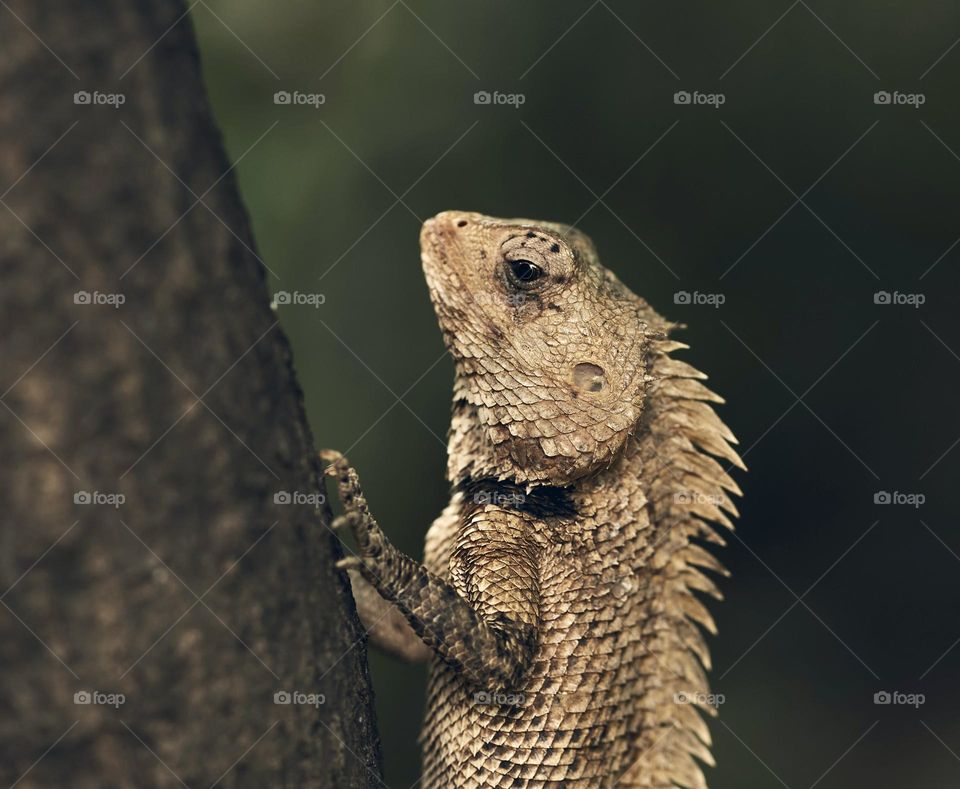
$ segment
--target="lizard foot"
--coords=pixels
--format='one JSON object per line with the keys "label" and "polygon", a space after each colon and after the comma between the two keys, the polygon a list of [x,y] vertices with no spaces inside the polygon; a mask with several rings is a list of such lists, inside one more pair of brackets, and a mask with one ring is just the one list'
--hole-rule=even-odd
{"label": "lizard foot", "polygon": [[373,573],[374,571],[370,565],[369,561],[357,556],[351,556],[338,560],[335,564],[336,568],[342,570],[355,570]]}
{"label": "lizard foot", "polygon": [[343,514],[334,519],[330,525],[333,530],[338,532],[347,527],[352,532],[358,545],[359,555],[340,560],[336,565],[341,569],[358,569],[366,576],[375,578],[381,575],[384,568],[380,566],[389,546],[381,529],[371,514],[359,483],[359,479],[356,471],[342,454],[333,450],[322,450],[320,454],[321,459],[327,466],[325,473],[337,480],[338,493],[343,509]]}
{"label": "lizard foot", "polygon": [[324,466],[323,471],[326,476],[337,476],[336,463],[345,457],[339,451],[331,449],[322,449],[317,453]]}

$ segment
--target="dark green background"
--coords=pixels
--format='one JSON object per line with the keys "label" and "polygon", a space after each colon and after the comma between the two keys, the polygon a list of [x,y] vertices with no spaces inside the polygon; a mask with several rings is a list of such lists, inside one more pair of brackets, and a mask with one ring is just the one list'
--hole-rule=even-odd
{"label": "dark green background", "polygon": [[[325,294],[324,306],[280,308],[319,445],[349,450],[380,523],[400,547],[419,557],[424,531],[445,501],[444,462],[452,367],[443,350],[418,263],[419,221],[449,207],[573,222],[593,237],[607,266],[668,317],[689,322],[687,356],[730,402],[719,410],[747,450],[742,518],[722,558],[733,573],[716,613],[714,688],[727,699],[713,728],[718,767],[708,772],[711,787],[951,787],[960,785],[960,724],[957,714],[959,646],[930,668],[960,637],[960,554],[955,487],[960,447],[936,462],[960,436],[956,407],[960,372],[957,282],[958,193],[960,126],[956,103],[960,46],[930,68],[960,36],[960,11],[946,3],[704,2],[669,4],[593,3],[287,2],[217,1],[192,8],[212,99],[253,221],[261,256],[275,274],[270,289]],[[423,672],[372,654],[388,785],[407,788],[417,779]],[[873,704],[879,690],[925,693],[920,709]],[[874,305],[873,293],[882,290],[925,294],[923,307]],[[677,90],[725,94],[722,108],[674,105]],[[924,93],[923,107],[874,105],[877,90]],[[325,94],[324,106],[276,106],[276,90]],[[477,90],[525,94],[523,107],[475,105]],[[721,308],[673,304],[680,290],[725,294]],[[879,490],[925,494],[920,507],[874,505]],[[771,226],[816,181],[804,200]]]}

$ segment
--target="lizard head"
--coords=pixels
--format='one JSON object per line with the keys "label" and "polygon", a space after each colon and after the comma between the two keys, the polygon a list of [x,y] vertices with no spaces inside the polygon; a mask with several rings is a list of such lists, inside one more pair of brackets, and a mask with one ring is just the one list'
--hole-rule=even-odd
{"label": "lizard head", "polygon": [[428,286],[446,344],[454,359],[457,373],[451,431],[450,476],[454,482],[483,475],[529,484],[565,485],[612,463],[642,415],[646,393],[652,381],[646,368],[650,342],[671,326],[602,266],[589,237],[566,225],[522,219],[500,219],[469,212],[446,211],[425,222],[421,234],[421,257]]}

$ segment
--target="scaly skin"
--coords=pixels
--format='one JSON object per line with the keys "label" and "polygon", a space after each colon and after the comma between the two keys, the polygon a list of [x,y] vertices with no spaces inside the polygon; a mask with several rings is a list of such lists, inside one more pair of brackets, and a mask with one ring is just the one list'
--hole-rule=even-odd
{"label": "scaly skin", "polygon": [[471,213],[445,212],[424,224],[421,239],[423,268],[445,340],[457,366],[447,471],[455,493],[427,535],[423,565],[392,547],[368,511],[355,472],[338,452],[323,452],[345,508],[335,527],[349,526],[357,537],[359,554],[340,563],[351,572],[362,616],[373,637],[405,657],[431,656],[431,672],[423,744],[423,787],[706,787],[694,757],[711,764],[709,732],[697,709],[714,712],[705,702],[709,657],[698,624],[713,633],[713,621],[693,591],[720,594],[700,569],[724,570],[695,540],[723,543],[706,521],[730,525],[725,513],[737,514],[726,492],[740,492],[716,458],[743,467],[729,443],[735,440],[707,403],[721,400],[698,381],[705,376],[668,355],[684,345],[666,339],[671,325],[603,268],[589,239],[567,226],[528,220],[502,220]]}

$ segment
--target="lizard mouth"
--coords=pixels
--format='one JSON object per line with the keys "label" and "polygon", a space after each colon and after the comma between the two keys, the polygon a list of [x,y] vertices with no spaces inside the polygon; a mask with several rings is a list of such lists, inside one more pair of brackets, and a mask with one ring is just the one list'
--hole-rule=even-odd
{"label": "lizard mouth", "polygon": [[[463,212],[446,211],[439,214],[425,221],[422,226],[420,236],[421,261],[428,280],[432,273],[440,269],[450,272],[453,268],[448,264],[449,258],[449,250],[459,228],[461,222],[466,223]],[[431,290],[435,283],[431,282]]]}

